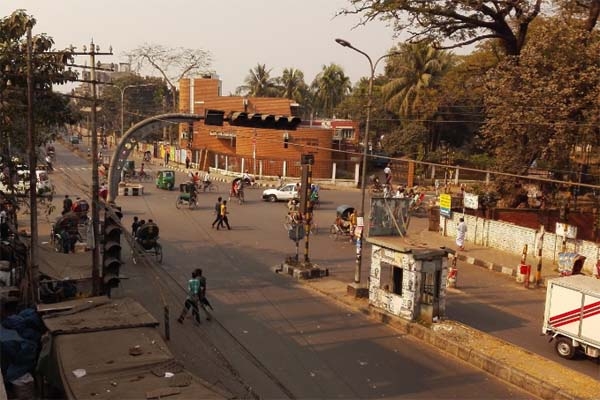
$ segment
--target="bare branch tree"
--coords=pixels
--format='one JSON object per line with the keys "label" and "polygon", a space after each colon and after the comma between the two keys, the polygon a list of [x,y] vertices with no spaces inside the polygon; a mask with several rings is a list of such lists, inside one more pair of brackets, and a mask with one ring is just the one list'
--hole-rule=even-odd
{"label": "bare branch tree", "polygon": [[148,69],[154,70],[160,74],[171,89],[174,95],[173,99],[174,107],[176,104],[176,86],[178,81],[184,78],[208,73],[212,62],[211,55],[208,51],[200,49],[189,49],[181,47],[171,48],[156,44],[145,44],[125,54],[129,58],[133,69],[139,73],[144,72],[149,72]]}

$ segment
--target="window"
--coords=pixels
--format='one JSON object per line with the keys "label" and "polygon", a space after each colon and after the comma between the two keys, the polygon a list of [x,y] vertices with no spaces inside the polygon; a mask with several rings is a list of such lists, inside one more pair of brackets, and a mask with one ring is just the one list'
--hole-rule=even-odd
{"label": "window", "polygon": [[386,291],[396,294],[401,296],[402,294],[403,268],[401,268],[385,262],[381,262],[380,287]]}

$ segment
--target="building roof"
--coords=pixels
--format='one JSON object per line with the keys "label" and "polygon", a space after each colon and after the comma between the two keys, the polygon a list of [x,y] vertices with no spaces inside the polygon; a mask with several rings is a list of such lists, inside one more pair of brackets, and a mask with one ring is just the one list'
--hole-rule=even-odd
{"label": "building roof", "polygon": [[[212,387],[206,382],[186,371],[174,357],[156,327],[158,323],[140,304],[129,298],[113,300],[103,296],[39,306],[38,310],[43,314],[43,320],[52,335],[52,340],[46,342],[40,358],[40,368],[47,379],[61,379],[53,384],[62,386],[68,399],[92,398],[97,399],[146,399],[168,397],[172,399],[224,399],[230,396]],[[53,314],[57,310],[64,310]]]}

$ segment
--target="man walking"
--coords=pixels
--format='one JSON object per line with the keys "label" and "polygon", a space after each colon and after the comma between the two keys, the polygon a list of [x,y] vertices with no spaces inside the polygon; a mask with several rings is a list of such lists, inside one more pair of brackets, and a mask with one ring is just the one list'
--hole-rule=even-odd
{"label": "man walking", "polygon": [[386,185],[391,185],[392,176],[391,163],[388,163],[384,170],[385,180]]}
{"label": "man walking", "polygon": [[207,287],[206,283],[206,279],[203,275],[203,272],[201,268],[195,270],[199,284],[199,305],[202,309],[206,316],[206,320],[211,320],[212,318],[206,307],[207,306],[211,307],[206,297],[206,291]]}
{"label": "man walking", "polygon": [[220,207],[220,221],[217,225],[217,230],[219,230],[219,227],[224,227],[224,223],[226,225],[228,230],[231,230],[228,220],[227,213],[228,215],[227,205],[227,201],[223,200]]}
{"label": "man walking", "polygon": [[192,278],[188,282],[188,293],[181,313],[178,319],[179,323],[183,324],[186,315],[190,308],[192,308],[192,315],[196,318],[197,323],[201,324],[199,313],[199,302],[200,281],[198,278],[198,273],[196,269],[192,273]]}
{"label": "man walking", "polygon": [[459,223],[457,227],[457,234],[456,243],[460,250],[464,251],[465,250],[464,246],[465,238],[466,238],[467,226],[465,222],[463,217],[459,218]]}
{"label": "man walking", "polygon": [[217,224],[217,228],[220,224],[221,226],[221,207],[222,197],[218,197],[218,201],[216,202],[214,207],[215,211],[215,215],[216,215],[215,219],[212,223],[212,228],[215,228],[215,224]]}

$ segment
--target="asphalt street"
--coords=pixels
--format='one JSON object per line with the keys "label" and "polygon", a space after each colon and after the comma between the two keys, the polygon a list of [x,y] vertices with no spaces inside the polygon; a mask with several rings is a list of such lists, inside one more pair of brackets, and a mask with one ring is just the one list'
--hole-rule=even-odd
{"label": "asphalt street", "polygon": [[[283,204],[264,203],[260,198],[261,190],[248,190],[246,205],[230,204],[232,231],[217,231],[210,228],[216,194],[200,194],[200,210],[175,209],[176,192],[162,191],[147,183],[143,197],[119,197],[117,203],[124,208],[124,226],[129,226],[134,215],[157,222],[161,228],[160,241],[164,249],[164,262],[159,266],[144,262],[134,265],[130,262],[123,266],[123,273],[129,277],[113,294],[132,296],[139,300],[161,321],[165,303],[174,321],[185,296],[183,287],[193,268],[202,267],[208,279],[209,297],[215,308],[215,320],[197,326],[188,318],[182,326],[172,322],[170,343],[176,355],[198,374],[216,385],[224,386],[243,397],[255,392],[264,398],[358,398],[381,397],[406,398],[532,398],[528,394],[505,384],[474,368],[437,351],[408,336],[402,335],[387,325],[375,323],[358,313],[331,302],[289,278],[273,274],[269,268],[296,252],[294,243],[288,239],[283,224],[286,209]],[[57,199],[61,199],[65,193],[86,195],[90,184],[87,161],[61,150],[58,155],[57,171],[52,177],[57,187]],[[334,242],[325,234],[320,233],[312,237],[309,254],[314,263],[326,264],[332,274],[347,275],[352,268],[354,247],[349,243]],[[323,204],[315,215],[322,232],[335,219],[335,207],[342,203],[351,203],[352,192],[322,191]],[[366,265],[362,273],[366,280]],[[227,192],[223,186],[220,195]]]}

